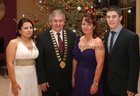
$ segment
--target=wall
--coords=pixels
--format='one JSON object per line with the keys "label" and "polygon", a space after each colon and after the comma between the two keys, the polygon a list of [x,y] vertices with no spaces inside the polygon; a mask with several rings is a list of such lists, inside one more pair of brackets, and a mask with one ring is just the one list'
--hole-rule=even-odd
{"label": "wall", "polygon": [[[40,12],[40,10],[38,6],[36,4],[36,0],[12,0],[12,2],[11,2],[8,0],[4,0],[5,5],[6,9],[5,15],[4,16],[2,20],[0,20],[0,38],[4,38],[4,49],[6,49],[8,42],[12,39],[16,37],[16,22],[18,22],[18,21],[22,16],[24,13],[26,17],[26,13],[29,17],[34,15],[31,15],[33,14],[35,15],[36,13]],[[3,58],[5,58],[5,54],[4,53],[0,53],[0,59]]]}
{"label": "wall", "polygon": [[[42,30],[37,29],[45,26],[42,25],[45,24],[47,20],[46,14],[44,11],[46,10],[40,10],[40,6],[38,4],[37,6],[37,1],[40,1],[38,0],[17,0],[17,18],[18,20],[23,17],[23,15],[28,18],[33,22],[37,30],[40,31]],[[45,13],[45,15],[43,14]]]}
{"label": "wall", "polygon": [[23,17],[23,13],[24,15],[24,16],[29,18],[32,19],[36,19],[33,17],[38,16],[39,13],[40,15],[40,9],[37,5],[36,2],[38,0],[17,0],[17,19],[19,19]]}
{"label": "wall", "polygon": [[139,36],[139,50],[140,48],[140,10],[139,12],[140,6],[140,0],[136,0],[136,31]]}
{"label": "wall", "polygon": [[[12,2],[11,2],[8,0],[4,0],[5,5],[6,9],[6,10],[5,14],[3,18],[0,22],[0,37],[4,38],[4,49],[5,49],[10,39],[14,38],[16,35],[16,31],[15,33],[16,27],[16,22],[12,19],[15,18],[16,18],[16,0],[12,0]],[[5,57],[5,54],[0,54],[0,59]]]}

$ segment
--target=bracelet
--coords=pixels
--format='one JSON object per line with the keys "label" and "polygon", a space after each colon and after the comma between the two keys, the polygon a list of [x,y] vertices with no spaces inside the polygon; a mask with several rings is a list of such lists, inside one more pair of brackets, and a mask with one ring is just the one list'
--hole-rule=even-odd
{"label": "bracelet", "polygon": [[93,82],[93,86],[94,85],[98,86],[98,83],[97,82]]}

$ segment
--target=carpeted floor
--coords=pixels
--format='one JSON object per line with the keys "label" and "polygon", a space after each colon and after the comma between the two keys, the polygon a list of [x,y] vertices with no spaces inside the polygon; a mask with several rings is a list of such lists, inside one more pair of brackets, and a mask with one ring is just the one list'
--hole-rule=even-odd
{"label": "carpeted floor", "polygon": [[0,75],[0,96],[8,96],[8,91],[9,79],[4,77]]}

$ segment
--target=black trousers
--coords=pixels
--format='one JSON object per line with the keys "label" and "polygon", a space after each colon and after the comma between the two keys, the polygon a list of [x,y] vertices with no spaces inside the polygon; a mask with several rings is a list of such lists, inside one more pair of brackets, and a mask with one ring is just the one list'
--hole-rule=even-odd
{"label": "black trousers", "polygon": [[120,95],[113,93],[108,85],[106,85],[104,91],[104,96],[127,96],[127,94],[125,95]]}

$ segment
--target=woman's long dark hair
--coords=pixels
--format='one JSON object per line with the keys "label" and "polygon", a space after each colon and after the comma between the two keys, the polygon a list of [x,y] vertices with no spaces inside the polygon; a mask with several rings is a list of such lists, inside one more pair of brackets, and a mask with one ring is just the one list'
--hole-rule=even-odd
{"label": "woman's long dark hair", "polygon": [[94,15],[92,14],[94,13],[87,12],[83,14],[82,21],[84,17],[86,19],[84,20],[88,23],[94,24],[92,25],[94,26],[93,33],[93,38],[100,37],[101,37],[102,30],[99,26]]}
{"label": "woman's long dark hair", "polygon": [[31,23],[31,24],[33,28],[33,33],[31,37],[33,40],[34,38],[34,25],[30,19],[26,18],[21,18],[17,26],[17,36],[19,36],[20,38],[21,34],[20,35],[19,30],[21,30],[21,28],[25,22],[27,22]]}

